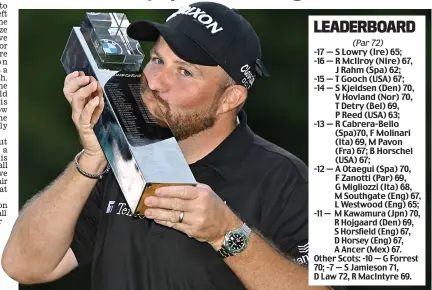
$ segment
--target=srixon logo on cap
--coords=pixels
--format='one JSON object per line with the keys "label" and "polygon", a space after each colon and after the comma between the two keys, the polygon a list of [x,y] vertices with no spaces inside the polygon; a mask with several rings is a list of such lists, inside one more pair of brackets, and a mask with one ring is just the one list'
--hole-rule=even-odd
{"label": "srixon logo on cap", "polygon": [[247,64],[246,64],[242,66],[240,70],[244,75],[245,76],[242,80],[243,85],[248,89],[253,85],[255,79],[255,75],[250,71],[250,66]]}
{"label": "srixon logo on cap", "polygon": [[223,30],[223,28],[219,26],[218,27],[218,22],[214,21],[213,18],[204,11],[199,8],[195,7],[186,6],[181,8],[166,19],[166,21],[168,21],[179,14],[187,15],[191,16],[196,19],[206,27],[207,29],[211,29],[211,33],[214,34],[219,32]]}

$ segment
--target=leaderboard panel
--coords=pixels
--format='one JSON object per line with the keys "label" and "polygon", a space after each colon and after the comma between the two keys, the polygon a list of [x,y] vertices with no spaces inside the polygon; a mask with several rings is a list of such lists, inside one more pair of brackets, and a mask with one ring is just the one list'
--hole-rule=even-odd
{"label": "leaderboard panel", "polygon": [[426,254],[425,250],[426,206],[425,106],[426,102],[425,50],[426,16],[356,16],[326,15],[322,16],[309,16],[309,143],[310,195],[309,217],[310,229],[309,281],[311,285],[425,285]]}

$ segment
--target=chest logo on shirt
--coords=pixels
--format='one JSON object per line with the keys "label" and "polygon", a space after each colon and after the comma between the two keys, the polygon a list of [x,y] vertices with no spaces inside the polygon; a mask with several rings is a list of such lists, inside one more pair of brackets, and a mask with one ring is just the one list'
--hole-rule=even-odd
{"label": "chest logo on shirt", "polygon": [[109,201],[106,210],[106,214],[111,215],[116,215],[133,217],[143,219],[146,217],[142,216],[134,215],[132,211],[129,207],[126,202]]}
{"label": "chest logo on shirt", "polygon": [[111,213],[113,209],[115,202],[116,201],[109,201],[107,208],[106,213]]}

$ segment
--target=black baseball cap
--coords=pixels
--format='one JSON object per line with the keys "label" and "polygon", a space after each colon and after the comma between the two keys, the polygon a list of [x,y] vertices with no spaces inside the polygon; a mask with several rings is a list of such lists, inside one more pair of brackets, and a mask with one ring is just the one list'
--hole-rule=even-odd
{"label": "black baseball cap", "polygon": [[252,86],[256,77],[269,76],[268,72],[261,61],[261,49],[260,40],[249,22],[245,19],[235,10],[218,3],[210,2],[198,2],[182,8],[169,16],[164,24],[143,20],[131,23],[127,29],[128,36],[139,41],[156,41],[160,34],[177,56],[190,63],[209,66],[220,66],[236,83],[241,84],[248,89]]}

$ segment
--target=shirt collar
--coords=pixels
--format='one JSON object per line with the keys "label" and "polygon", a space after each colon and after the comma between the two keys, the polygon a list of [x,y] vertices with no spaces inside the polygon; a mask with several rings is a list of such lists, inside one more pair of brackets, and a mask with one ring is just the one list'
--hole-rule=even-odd
{"label": "shirt collar", "polygon": [[193,164],[199,165],[208,164],[216,165],[231,164],[240,162],[247,154],[252,144],[251,140],[253,139],[253,133],[247,124],[247,116],[245,112],[241,110],[238,115],[239,119],[239,123],[233,131],[211,152],[204,157]]}

